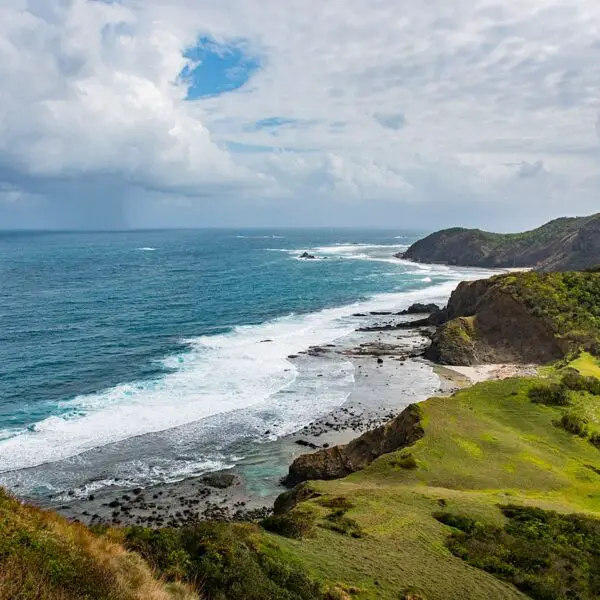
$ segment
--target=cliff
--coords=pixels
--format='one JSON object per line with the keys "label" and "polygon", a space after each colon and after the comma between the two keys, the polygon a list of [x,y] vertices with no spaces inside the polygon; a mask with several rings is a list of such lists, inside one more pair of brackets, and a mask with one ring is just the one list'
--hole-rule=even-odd
{"label": "cliff", "polygon": [[514,362],[543,364],[563,357],[572,351],[583,349],[597,354],[600,335],[600,273],[585,272],[563,273],[540,273],[531,272],[497,276],[486,280],[461,283],[452,295],[447,308],[442,314],[444,322],[434,335],[425,357],[438,363],[452,365],[470,365],[480,363]]}
{"label": "cliff", "polygon": [[454,228],[439,231],[415,243],[404,253],[396,256],[417,262],[435,263],[490,268],[531,267],[541,271],[562,271],[587,269],[600,264],[600,213],[588,217],[556,219],[536,229],[527,232],[514,234],[498,234],[475,229]]}

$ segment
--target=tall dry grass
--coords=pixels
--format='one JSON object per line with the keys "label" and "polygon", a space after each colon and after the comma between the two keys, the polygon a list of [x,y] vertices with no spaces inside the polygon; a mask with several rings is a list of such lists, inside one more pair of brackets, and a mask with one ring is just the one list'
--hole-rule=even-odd
{"label": "tall dry grass", "polygon": [[155,577],[150,568],[139,555],[125,550],[119,540],[119,532],[113,532],[103,537],[95,536],[83,525],[70,523],[54,513],[22,504],[0,490],[0,600],[199,600],[198,596],[183,584],[166,584]]}

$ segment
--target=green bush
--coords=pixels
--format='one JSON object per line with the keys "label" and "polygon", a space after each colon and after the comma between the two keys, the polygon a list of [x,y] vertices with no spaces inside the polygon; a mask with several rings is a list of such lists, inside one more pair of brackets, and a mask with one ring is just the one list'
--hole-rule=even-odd
{"label": "green bush", "polygon": [[500,507],[507,520],[505,527],[475,525],[473,520],[444,514],[444,519],[457,529],[448,539],[448,547],[457,556],[471,564],[515,585],[519,590],[535,600],[597,600],[600,596],[600,520],[588,516],[572,514],[566,515],[531,507],[505,506]]}
{"label": "green bush", "polygon": [[581,391],[585,390],[585,383],[584,378],[577,370],[572,368],[567,368],[565,371],[561,379],[561,382],[563,386],[571,390],[577,391]]}
{"label": "green bush", "polygon": [[402,456],[398,464],[402,469],[409,470],[414,470],[418,468],[418,465],[416,460],[412,454],[405,455],[407,456]]}
{"label": "green bush", "polygon": [[586,390],[591,394],[596,395],[600,395],[600,379],[592,376],[589,376],[584,378],[586,382]]}
{"label": "green bush", "polygon": [[313,531],[316,518],[313,512],[307,511],[296,510],[282,515],[276,515],[268,517],[261,522],[262,527],[267,530],[282,536],[296,539],[300,539],[311,535]]}
{"label": "green bush", "polygon": [[536,385],[530,388],[528,392],[528,395],[531,401],[535,403],[551,406],[565,406],[569,404],[569,399],[567,389],[559,384],[545,384],[543,385]]}
{"label": "green bush", "polygon": [[323,527],[344,535],[347,535],[356,538],[362,537],[363,533],[361,528],[355,520],[345,516],[345,512],[343,509],[339,509],[326,516],[321,525]]}
{"label": "green bush", "polygon": [[260,545],[258,531],[255,526],[207,522],[177,529],[152,530],[136,527],[127,531],[126,542],[129,548],[138,552],[167,580],[183,580],[195,586],[205,600],[321,600],[325,598],[321,585],[310,579],[304,571],[278,557],[263,550]]}
{"label": "green bush", "polygon": [[590,436],[589,440],[593,445],[599,449],[600,449],[600,433],[595,433]]}
{"label": "green bush", "polygon": [[561,380],[562,385],[570,390],[587,392],[594,395],[600,395],[600,379],[592,376],[582,376],[580,373],[573,369],[568,369],[566,373],[563,376]]}
{"label": "green bush", "polygon": [[448,512],[441,511],[433,513],[433,517],[440,522],[446,525],[464,532],[471,532],[475,530],[476,526],[476,521],[469,517]]}
{"label": "green bush", "polygon": [[572,413],[567,413],[556,423],[570,433],[585,438],[588,434],[587,421],[579,416]]}

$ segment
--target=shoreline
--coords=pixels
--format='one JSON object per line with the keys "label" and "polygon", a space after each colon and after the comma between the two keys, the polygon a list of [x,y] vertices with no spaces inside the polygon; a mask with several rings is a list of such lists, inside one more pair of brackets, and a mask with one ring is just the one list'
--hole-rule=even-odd
{"label": "shoreline", "polygon": [[[93,525],[176,527],[201,520],[256,521],[268,516],[278,495],[286,490],[280,481],[295,458],[310,451],[344,444],[394,418],[409,404],[423,401],[432,396],[448,396],[460,389],[482,381],[535,373],[533,366],[508,364],[455,367],[437,365],[420,357],[430,341],[423,326],[414,328],[367,330],[362,328],[325,347],[312,347],[298,355],[297,360],[303,360],[305,356],[325,361],[332,357],[344,356],[352,363],[354,370],[354,387],[345,403],[302,429],[263,446],[230,470],[214,472],[172,483],[163,483],[145,488],[112,487],[103,489],[85,498],[48,506],[71,520]],[[391,312],[385,315],[388,323],[418,322],[423,315],[407,316]],[[370,326],[380,325],[381,313],[363,315]],[[272,470],[263,480],[253,477],[253,472],[264,467]]]}
{"label": "shoreline", "polygon": [[[174,483],[161,483],[144,489],[113,486],[92,493],[86,498],[64,498],[58,506],[56,501],[44,502],[42,506],[55,510],[67,518],[89,524],[164,526],[178,526],[190,521],[207,519],[253,521],[268,515],[276,497],[286,489],[280,482],[294,458],[308,451],[347,443],[359,435],[388,421],[401,412],[407,405],[424,400],[432,395],[452,392],[458,386],[439,377],[431,363],[419,358],[429,342],[422,328],[369,332],[355,331],[324,347],[310,347],[292,360],[339,360],[341,356],[353,364],[354,372],[354,388],[344,403],[296,432],[263,444],[232,469],[189,478]],[[401,323],[419,319],[411,316],[393,314],[389,317]],[[373,324],[383,317],[380,313],[364,315],[364,322]],[[209,483],[213,476],[221,479],[216,487]],[[269,473],[262,478],[254,473],[265,469]]]}
{"label": "shoreline", "polygon": [[[175,481],[150,484],[117,483],[81,494],[81,488],[66,489],[58,495],[35,498],[25,496],[24,500],[57,512],[70,519],[88,524],[163,526],[179,526],[191,521],[210,519],[224,520],[255,521],[269,514],[276,498],[286,489],[281,483],[293,461],[301,454],[348,443],[365,432],[376,428],[393,419],[410,404],[421,402],[433,396],[447,396],[460,389],[483,380],[511,376],[515,369],[508,365],[492,365],[462,368],[440,366],[422,358],[436,327],[425,322],[426,313],[412,313],[406,310],[408,303],[398,304],[391,302],[368,312],[354,314],[354,330],[322,346],[311,346],[287,358],[299,370],[324,371],[316,377],[329,377],[324,361],[331,360],[337,367],[344,362],[352,364],[353,388],[342,404],[294,432],[278,438],[268,439],[270,432],[266,427],[262,439],[249,439],[232,468],[190,476]],[[414,297],[408,302],[431,302],[435,297],[430,294],[421,299]],[[315,399],[319,399],[319,386],[313,389]],[[447,299],[440,295],[435,301],[443,302]]]}

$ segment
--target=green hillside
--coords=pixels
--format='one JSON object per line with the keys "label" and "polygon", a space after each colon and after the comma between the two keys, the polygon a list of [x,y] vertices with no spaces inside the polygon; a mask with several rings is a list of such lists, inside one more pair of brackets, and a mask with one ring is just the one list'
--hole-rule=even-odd
{"label": "green hillside", "polygon": [[[307,484],[320,496],[301,503],[291,514],[300,512],[304,520],[314,520],[313,534],[299,541],[269,534],[266,540],[279,546],[277,552],[307,569],[311,575],[352,591],[353,598],[425,598],[431,600],[510,598],[525,597],[504,574],[484,571],[455,556],[448,547],[449,536],[458,529],[440,523],[440,512],[472,519],[482,527],[501,528],[509,522],[498,506],[516,505],[566,513],[581,513],[590,517],[600,516],[600,449],[592,443],[600,429],[600,397],[584,391],[568,391],[568,406],[548,406],[531,401],[530,389],[559,380],[563,374],[552,369],[546,378],[513,379],[480,384],[449,398],[433,398],[420,405],[425,436],[411,448],[381,457],[363,471],[342,480]],[[559,424],[566,414],[586,420],[586,438],[574,435]],[[600,364],[588,354],[573,363],[583,374],[600,376]],[[548,598],[591,598],[599,596],[565,596],[558,589],[548,592]]]}
{"label": "green hillside", "polygon": [[509,234],[492,233],[476,229],[452,228],[436,232],[413,244],[401,257],[418,262],[437,263],[481,267],[531,267],[547,271],[561,271],[586,269],[600,264],[600,213],[586,217],[570,218],[559,218],[531,231]]}

